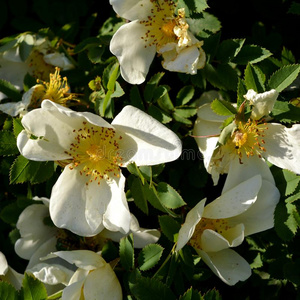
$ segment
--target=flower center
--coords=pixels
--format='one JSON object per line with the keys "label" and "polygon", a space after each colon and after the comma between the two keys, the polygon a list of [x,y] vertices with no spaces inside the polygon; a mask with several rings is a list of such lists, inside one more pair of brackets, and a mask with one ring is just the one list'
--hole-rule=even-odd
{"label": "flower center", "polygon": [[87,176],[86,186],[91,182],[95,181],[100,184],[101,179],[109,180],[112,177],[119,177],[120,170],[118,166],[122,166],[122,158],[119,152],[119,145],[118,141],[122,139],[122,136],[117,136],[115,130],[112,128],[100,127],[91,124],[87,122],[83,122],[82,128],[72,130],[75,134],[75,141],[70,146],[69,151],[64,152],[72,157],[72,162],[69,167],[71,169],[78,168],[81,176]]}
{"label": "flower center", "polygon": [[27,59],[27,60],[29,66],[30,74],[34,77],[43,80],[47,80],[49,76],[49,74],[54,72],[55,71],[55,67],[45,62],[43,58],[44,57],[43,53],[42,53],[37,50],[33,50]]}
{"label": "flower center", "polygon": [[257,155],[261,158],[261,153],[266,151],[264,146],[265,142],[263,138],[265,136],[263,131],[267,130],[266,123],[262,124],[258,124],[258,121],[249,119],[246,123],[238,122],[238,127],[233,133],[230,140],[228,142],[230,147],[234,147],[234,151],[238,154],[241,159],[243,155],[250,156]]}
{"label": "flower center", "polygon": [[201,238],[204,231],[204,230],[209,229],[213,230],[221,235],[230,228],[226,219],[214,219],[202,218],[196,226],[194,233],[189,242],[192,247],[196,249],[202,249],[202,245]]}
{"label": "flower center", "polygon": [[34,91],[32,95],[30,106],[31,108],[35,108],[40,107],[41,102],[46,99],[50,100],[61,105],[66,106],[72,101],[79,102],[79,100],[75,99],[75,94],[68,93],[69,89],[66,76],[62,79],[60,73],[60,69],[56,67],[54,73],[49,74],[50,80],[49,82],[43,81],[42,83],[38,78],[37,82],[41,84],[36,84]]}
{"label": "flower center", "polygon": [[[180,39],[181,35],[186,35],[188,27],[184,17],[185,16],[184,9],[180,9],[180,14],[176,17],[174,14],[176,6],[174,2],[169,0],[149,0],[153,3],[153,7],[151,10],[151,14],[144,20],[140,21],[140,24],[144,25],[147,30],[144,36],[140,37],[145,41],[145,47],[155,45],[158,51],[162,46],[168,43],[175,42]],[[180,36],[174,32],[174,28],[179,28],[183,30],[177,30],[176,32],[180,32]]]}

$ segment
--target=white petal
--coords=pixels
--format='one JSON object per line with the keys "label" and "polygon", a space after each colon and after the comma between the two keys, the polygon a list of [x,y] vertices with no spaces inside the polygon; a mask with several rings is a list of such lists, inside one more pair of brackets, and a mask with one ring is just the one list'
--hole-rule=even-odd
{"label": "white petal", "polygon": [[257,195],[261,187],[262,181],[260,174],[253,177],[243,182],[231,189],[226,192],[221,194],[221,196],[207,205],[203,213],[203,217],[215,219],[232,217],[241,214],[254,204],[257,198]]}
{"label": "white petal", "polygon": [[65,260],[69,263],[71,264],[75,264],[77,267],[88,271],[103,267],[106,263],[104,259],[98,254],[92,251],[86,250],[74,250],[72,251],[58,251],[48,255],[48,258],[54,257],[56,256],[61,258]]}
{"label": "white petal", "polygon": [[148,15],[150,15],[150,12],[153,7],[152,1],[146,0],[125,0],[127,1],[121,0],[110,0],[110,4],[112,5],[115,12],[122,17],[127,19],[129,20],[142,19],[147,18]]}
{"label": "white petal", "polygon": [[245,99],[249,100],[250,104],[254,105],[253,106],[251,114],[251,118],[256,120],[260,119],[264,116],[268,116],[269,114],[272,110],[279,93],[274,89],[271,90],[263,93],[257,93],[253,90],[251,89],[249,90],[248,90],[246,95],[244,95]]}
{"label": "white petal", "polygon": [[122,300],[122,289],[118,279],[110,265],[107,262],[104,266],[90,273],[89,274],[86,279],[84,285],[83,293],[86,299],[103,299],[118,300]]}
{"label": "white petal", "polygon": [[62,69],[63,70],[68,70],[74,68],[74,66],[66,56],[64,53],[55,52],[53,53],[45,54],[43,58],[45,62],[51,65],[56,66]]}
{"label": "white petal", "polygon": [[139,21],[135,21],[122,25],[116,32],[112,38],[110,44],[110,50],[118,59],[120,64],[121,74],[124,79],[128,82],[132,84],[140,84],[144,81],[149,69],[151,63],[155,55],[156,51],[155,45],[147,46],[142,38],[145,37],[147,29],[144,25],[139,23]]}
{"label": "white petal", "polygon": [[196,226],[200,220],[201,220],[204,209],[204,207],[206,199],[202,199],[196,206],[190,210],[186,216],[185,222],[184,223],[180,229],[178,234],[178,238],[176,247],[176,251],[178,251],[185,246],[192,236],[194,232]]}
{"label": "white petal", "polygon": [[[55,103],[49,100],[44,100],[40,109],[35,109],[26,114],[22,119],[22,123],[25,129],[19,135],[17,139],[17,145],[22,155],[29,159],[41,161],[54,160],[63,160],[71,157],[65,152],[75,140],[75,134],[72,130],[81,128],[86,121],[98,126],[111,127],[111,125],[97,115],[87,112],[76,112]],[[37,139],[30,139],[30,133],[39,138]]]}
{"label": "white petal", "polygon": [[6,274],[8,269],[8,264],[5,256],[1,251],[0,253],[0,275],[4,275]]}
{"label": "white petal", "polygon": [[75,282],[71,284],[64,288],[62,295],[62,300],[75,300],[82,299],[82,290],[85,279],[82,279],[82,280]]}
{"label": "white petal", "polygon": [[230,247],[234,247],[239,245],[243,242],[244,238],[244,225],[242,224],[238,224],[238,225],[229,229],[222,231],[222,235],[210,229],[204,230],[201,236],[201,247],[203,251],[208,252],[217,252]]}
{"label": "white petal", "polygon": [[124,160],[124,166],[131,162],[135,162],[138,166],[143,165],[154,165],[175,160],[180,156],[182,148],[181,141],[176,134],[158,121],[144,112],[132,106],[126,106],[116,117],[113,121],[112,124],[122,137],[122,138],[119,142],[120,148],[124,152],[120,153]]}
{"label": "white petal", "polygon": [[217,276],[224,282],[229,285],[233,285],[240,281],[244,281],[251,276],[251,270],[250,266],[247,261],[234,251],[230,249],[225,249],[218,252],[205,253],[204,251],[198,251],[200,255],[204,261]]}
{"label": "white petal", "polygon": [[46,241],[53,236],[54,236],[58,229],[50,227],[44,224],[44,219],[49,216],[49,208],[42,204],[34,204],[25,208],[20,215],[16,226],[19,230],[21,237],[16,241],[15,246],[15,250],[17,254],[21,257],[25,259],[30,259],[34,252]]}
{"label": "white petal", "polygon": [[300,159],[299,161],[300,153],[300,124],[293,125],[290,129],[281,124],[269,123],[268,128],[265,132],[265,138],[264,136],[266,152],[263,154],[266,159],[273,164],[281,168],[289,170],[297,174],[300,174]]}
{"label": "white petal", "polygon": [[[80,174],[79,170],[76,169],[70,170],[67,165],[64,170],[53,187],[50,200],[50,216],[56,226],[60,228],[65,228],[80,236],[92,236],[100,232],[103,228],[101,215],[103,214],[110,200],[111,194],[104,179],[98,187],[98,183],[94,181],[87,186],[86,183],[86,176]],[[87,221],[87,219],[96,215],[99,217],[93,223],[92,220]],[[89,208],[97,210],[94,212],[86,212],[86,209],[91,209]],[[102,197],[101,192],[102,188],[105,197]],[[99,225],[97,227],[95,222]]]}
{"label": "white petal", "polygon": [[245,236],[263,231],[272,228],[274,225],[274,214],[275,208],[280,198],[280,194],[276,186],[268,181],[264,180],[262,182],[262,186],[258,194],[257,199],[253,206],[249,208],[246,212],[229,219],[229,222],[235,224],[239,223],[243,223],[245,227]]}
{"label": "white petal", "polygon": [[273,184],[275,184],[274,178],[266,162],[262,159],[256,156],[252,156],[244,160],[242,164],[240,162],[238,158],[232,159],[228,173],[222,192],[223,193],[233,188],[242,182],[251,178],[256,175],[261,175],[262,179],[268,181]]}
{"label": "white petal", "polygon": [[174,51],[169,52],[171,53],[165,52],[162,55],[164,59],[163,63],[162,64],[164,68],[170,71],[177,72],[181,72],[189,74],[196,74],[197,72],[198,65],[200,58],[200,52],[197,46],[193,46],[187,47],[178,53]]}
{"label": "white petal", "polygon": [[107,182],[107,184],[111,192],[110,201],[107,206],[105,212],[103,216],[103,223],[104,227],[111,231],[119,231],[122,233],[126,234],[129,232],[131,220],[131,216],[129,210],[125,193],[124,191],[125,187],[125,178],[120,172],[120,177],[118,181],[115,180]]}

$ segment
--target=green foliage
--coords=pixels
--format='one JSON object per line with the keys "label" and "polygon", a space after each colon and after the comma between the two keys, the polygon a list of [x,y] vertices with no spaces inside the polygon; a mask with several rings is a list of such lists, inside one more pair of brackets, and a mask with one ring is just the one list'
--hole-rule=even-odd
{"label": "green foliage", "polygon": [[156,244],[150,244],[143,248],[139,255],[138,260],[139,265],[139,269],[143,271],[146,271],[154,267],[158,263],[160,259],[164,249],[160,245]]}

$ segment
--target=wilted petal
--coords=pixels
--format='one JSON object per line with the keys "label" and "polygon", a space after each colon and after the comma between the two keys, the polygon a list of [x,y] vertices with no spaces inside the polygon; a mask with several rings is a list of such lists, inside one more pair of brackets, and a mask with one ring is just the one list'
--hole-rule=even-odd
{"label": "wilted petal", "polygon": [[118,59],[120,64],[121,74],[124,79],[128,82],[132,84],[140,84],[144,81],[149,69],[151,63],[155,55],[156,51],[155,45],[149,46],[146,45],[142,38],[146,35],[147,28],[138,21],[133,21],[120,27],[114,35],[111,40],[110,45],[110,50]]}
{"label": "wilted petal", "polygon": [[251,276],[251,270],[250,266],[247,261],[234,251],[230,249],[225,249],[218,252],[213,252],[207,253],[203,251],[199,250],[198,252],[200,256],[201,256],[203,260],[218,277],[228,285],[233,285],[240,281],[244,281]]}

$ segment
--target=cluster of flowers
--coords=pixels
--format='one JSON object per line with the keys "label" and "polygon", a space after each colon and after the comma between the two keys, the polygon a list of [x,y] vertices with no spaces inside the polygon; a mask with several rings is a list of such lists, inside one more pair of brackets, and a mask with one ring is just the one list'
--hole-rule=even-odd
{"label": "cluster of flowers", "polygon": [[[63,289],[62,299],[103,299],[122,299],[122,289],[114,270],[116,262],[106,262],[101,256],[101,250],[107,240],[119,242],[122,237],[132,234],[135,248],[142,248],[159,240],[160,230],[140,228],[138,220],[129,210],[125,192],[125,178],[121,170],[133,162],[138,166],[150,166],[175,161],[182,153],[182,142],[174,132],[146,113],[132,106],[125,106],[111,123],[90,112],[77,112],[67,107],[77,102],[76,95],[72,94],[65,78],[61,79],[58,67],[63,70],[74,67],[64,54],[51,48],[47,40],[26,34],[21,36],[10,49],[0,55],[0,76],[21,89],[24,76],[28,71],[40,81],[24,94],[21,102],[0,104],[0,110],[14,117],[20,115],[23,128],[17,139],[17,148],[26,159],[38,161],[55,161],[63,170],[53,187],[50,199],[34,197],[38,202],[25,208],[16,224],[21,236],[15,244],[16,254],[29,261],[26,271],[43,282],[51,294]],[[273,215],[280,196],[273,177],[266,160],[279,167],[300,174],[300,164],[298,159],[300,124],[287,128],[282,124],[268,123],[269,115],[278,96],[277,90],[271,90],[260,94],[249,89],[244,98],[252,113],[246,115],[242,103],[230,123],[223,126],[226,118],[215,113],[211,107],[211,99],[221,99],[220,93],[212,92],[204,93],[201,98],[194,130],[194,137],[203,156],[205,167],[217,185],[220,174],[227,174],[221,195],[209,204],[204,198],[186,214],[186,218],[179,231],[175,251],[180,251],[186,245],[192,246],[209,268],[226,284],[233,285],[248,278],[251,274],[250,264],[235,251],[231,249],[241,244],[246,236],[272,228],[274,224]],[[205,65],[205,53],[201,47],[203,43],[193,36],[185,19],[184,9],[178,9],[176,16],[173,1],[129,1],[109,0],[117,14],[131,21],[120,27],[111,39],[110,50],[119,60],[122,77],[131,84],[139,84],[144,81],[156,52],[163,57],[163,68],[171,71],[194,74]],[[23,277],[8,266],[5,257],[1,254],[0,266],[2,279],[10,282],[19,288]],[[32,49],[25,61],[19,57],[20,42],[31,39]],[[58,243],[69,246],[67,251],[57,251]],[[85,237],[79,240],[76,236]]]}

